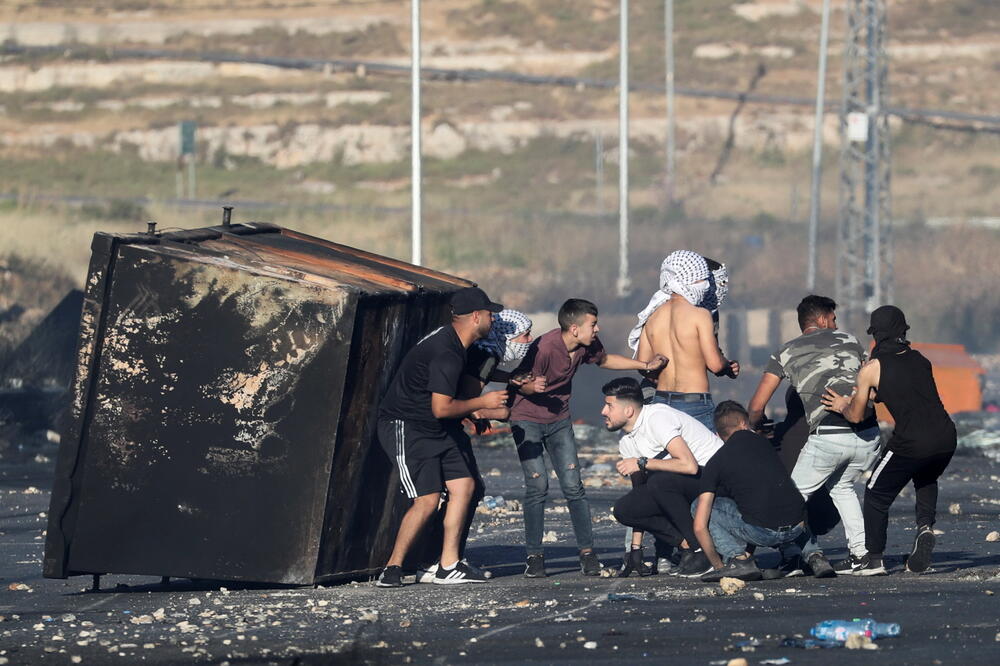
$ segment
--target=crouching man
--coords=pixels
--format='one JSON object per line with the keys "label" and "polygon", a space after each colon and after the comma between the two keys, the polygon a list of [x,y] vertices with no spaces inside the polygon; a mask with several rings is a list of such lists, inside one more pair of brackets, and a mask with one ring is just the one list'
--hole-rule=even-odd
{"label": "crouching man", "polygon": [[633,529],[631,547],[620,575],[626,576],[634,570],[643,575],[648,573],[642,560],[642,538],[646,530],[665,543],[681,548],[682,557],[678,569],[672,572],[685,577],[697,577],[713,569],[697,544],[693,530],[690,507],[698,495],[701,469],[723,445],[722,440],[693,417],[665,404],[644,405],[640,384],[633,378],[617,378],[604,385],[605,405],[602,411],[608,431],[623,431],[619,444],[622,459],[617,466],[618,472],[633,479],[633,490],[615,502],[614,515],[618,521]]}
{"label": "crouching man", "polygon": [[694,512],[694,532],[706,556],[714,569],[700,577],[704,582],[716,582],[725,576],[745,580],[759,580],[764,576],[746,549],[747,545],[776,548],[782,551],[784,561],[801,555],[800,545],[795,543],[804,531],[805,505],[802,497],[769,441],[750,430],[748,413],[740,404],[733,401],[724,401],[715,409],[714,418],[716,430],[725,443],[706,465],[701,480],[700,492]]}

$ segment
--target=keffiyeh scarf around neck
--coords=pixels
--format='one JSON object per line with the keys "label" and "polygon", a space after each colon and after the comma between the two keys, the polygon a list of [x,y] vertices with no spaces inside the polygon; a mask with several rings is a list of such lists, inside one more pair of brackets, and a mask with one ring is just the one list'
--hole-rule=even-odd
{"label": "keffiyeh scarf around neck", "polygon": [[497,314],[486,337],[475,342],[474,345],[485,350],[502,363],[508,363],[521,360],[527,353],[530,343],[511,342],[513,339],[529,331],[532,327],[532,320],[520,311],[505,309]]}
{"label": "keffiyeh scarf around neck", "polygon": [[661,265],[660,278],[660,289],[654,293],[646,307],[637,315],[638,323],[629,334],[628,345],[634,351],[638,351],[638,342],[646,322],[655,310],[671,298],[674,293],[679,294],[693,305],[699,306],[709,288],[709,271],[706,259],[694,251],[680,250],[672,253],[666,257]]}

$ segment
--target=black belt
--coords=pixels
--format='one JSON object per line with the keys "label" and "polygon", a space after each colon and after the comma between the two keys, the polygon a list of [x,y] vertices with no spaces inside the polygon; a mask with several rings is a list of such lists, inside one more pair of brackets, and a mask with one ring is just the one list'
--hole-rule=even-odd
{"label": "black belt", "polygon": [[711,393],[685,393],[666,391],[656,391],[657,396],[671,401],[680,402],[691,402],[706,401],[711,399]]}
{"label": "black belt", "polygon": [[825,426],[819,425],[816,430],[816,434],[835,434],[854,433],[858,432],[855,428],[844,426]]}

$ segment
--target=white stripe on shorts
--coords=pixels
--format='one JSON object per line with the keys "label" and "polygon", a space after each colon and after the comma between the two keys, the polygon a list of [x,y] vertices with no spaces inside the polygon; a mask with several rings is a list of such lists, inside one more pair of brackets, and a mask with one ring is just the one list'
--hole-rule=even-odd
{"label": "white stripe on shorts", "polygon": [[396,460],[399,468],[400,480],[406,494],[410,499],[414,499],[418,496],[409,471],[406,465],[405,452],[404,424],[402,420],[395,420],[396,433]]}
{"label": "white stripe on shorts", "polygon": [[892,451],[887,450],[884,456],[872,474],[867,485],[869,489],[873,488],[876,482],[878,477],[889,461],[892,456]]}

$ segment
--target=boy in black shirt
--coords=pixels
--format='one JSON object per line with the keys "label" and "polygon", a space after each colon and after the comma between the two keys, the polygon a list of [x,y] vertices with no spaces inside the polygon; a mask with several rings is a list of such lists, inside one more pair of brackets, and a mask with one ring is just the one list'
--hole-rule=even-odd
{"label": "boy in black shirt", "polygon": [[446,487],[450,498],[444,520],[444,538],[440,562],[434,582],[441,584],[486,582],[484,575],[459,561],[459,541],[475,486],[472,470],[459,448],[454,432],[461,419],[477,411],[501,408],[506,404],[507,391],[495,391],[467,400],[456,398],[469,346],[489,332],[493,314],[502,310],[502,306],[492,302],[480,288],[471,287],[456,291],[452,298],[452,322],[427,335],[405,357],[381,403],[378,422],[378,434],[381,445],[398,468],[402,491],[414,502],[401,521],[392,554],[376,585],[382,587],[401,587],[402,563],[417,535],[437,509],[442,492]]}
{"label": "boy in black shirt", "polygon": [[782,549],[785,559],[797,556],[801,549],[795,542],[804,530],[804,501],[768,440],[750,430],[748,413],[740,404],[733,401],[724,401],[715,409],[714,420],[716,430],[725,443],[706,464],[694,516],[694,531],[702,548],[715,570],[702,576],[702,581],[715,582],[726,576],[745,580],[758,580],[763,577],[752,556],[746,552],[746,544]]}

